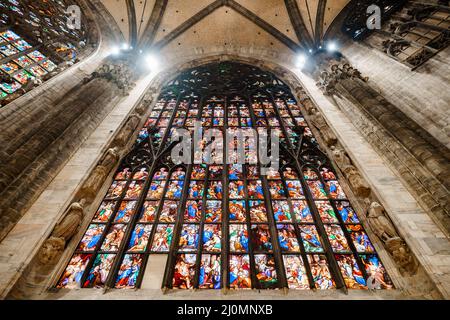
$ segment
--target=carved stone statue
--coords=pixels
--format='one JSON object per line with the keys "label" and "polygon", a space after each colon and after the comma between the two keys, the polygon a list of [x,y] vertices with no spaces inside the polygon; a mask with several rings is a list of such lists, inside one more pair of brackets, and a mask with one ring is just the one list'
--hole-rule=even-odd
{"label": "carved stone statue", "polygon": [[119,146],[125,146],[129,139],[129,138],[136,128],[139,122],[139,118],[136,114],[132,114],[128,119],[126,123],[114,140],[112,145]]}
{"label": "carved stone statue", "polygon": [[386,243],[386,247],[387,251],[391,254],[394,260],[400,268],[401,271],[412,275],[416,273],[418,267],[418,263],[414,257],[410,252],[409,249],[405,243],[401,238],[396,238]]}
{"label": "carved stone statue", "polygon": [[400,271],[412,275],[416,273],[418,267],[418,263],[414,256],[411,253],[407,245],[397,232],[391,221],[386,215],[382,206],[376,202],[372,202],[368,210],[367,219],[370,227],[380,239],[383,243],[386,249],[391,255],[394,260],[399,267]]}
{"label": "carved stone statue", "polygon": [[56,264],[60,257],[65,247],[65,242],[62,238],[54,237],[50,237],[45,241],[38,254],[38,261],[41,266],[47,266]]}
{"label": "carved stone statue", "polygon": [[325,142],[329,147],[335,145],[337,141],[337,138],[330,128],[321,114],[314,109],[312,112],[315,115],[312,117],[312,121],[314,125],[320,132]]}
{"label": "carved stone statue", "polygon": [[314,105],[310,99],[305,99],[302,103],[304,107],[308,113],[308,114],[312,114],[312,109],[313,111],[315,107]]}
{"label": "carved stone statue", "polygon": [[116,146],[115,148],[111,148],[105,153],[104,157],[100,160],[98,164],[81,187],[79,195],[85,197],[89,199],[95,197],[98,191],[101,187],[107,175],[117,162],[119,158],[118,149]]}
{"label": "carved stone statue", "polygon": [[349,182],[351,188],[356,195],[360,197],[368,197],[370,194],[371,190],[369,186],[365,180],[354,166],[347,166],[346,170],[345,168],[344,174]]}
{"label": "carved stone statue", "polygon": [[368,210],[367,218],[370,225],[372,229],[381,240],[386,242],[390,239],[397,238],[399,237],[391,221],[386,216],[384,213],[384,208],[377,202],[372,202]]}
{"label": "carved stone statue", "polygon": [[118,148],[116,147],[115,147],[107,150],[104,157],[100,160],[99,165],[100,166],[104,167],[107,171],[111,170],[112,168],[117,162],[119,158]]}
{"label": "carved stone statue", "polygon": [[73,235],[77,232],[80,225],[82,221],[84,214],[84,207],[85,202],[84,198],[79,202],[75,202],[71,204],[64,214],[62,219],[55,227],[52,233],[52,237],[62,238],[66,242],[71,239]]}
{"label": "carved stone statue", "polygon": [[332,146],[331,148],[334,159],[341,170],[345,172],[346,168],[350,166],[352,166],[351,160],[350,160],[345,151],[339,148]]}

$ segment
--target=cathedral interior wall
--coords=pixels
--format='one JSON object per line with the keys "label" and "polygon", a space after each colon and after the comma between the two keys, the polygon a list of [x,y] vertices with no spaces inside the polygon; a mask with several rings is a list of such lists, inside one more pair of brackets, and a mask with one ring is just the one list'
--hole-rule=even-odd
{"label": "cathedral interior wall", "polygon": [[[24,271],[67,207],[73,199],[77,189],[86,177],[86,172],[96,164],[110,141],[114,133],[118,131],[133,108],[137,105],[148,88],[154,88],[150,91],[154,99],[162,82],[184,68],[212,61],[232,59],[257,65],[282,74],[283,69],[275,63],[243,56],[235,55],[204,56],[194,61],[184,61],[168,71],[163,69],[160,77],[155,78],[151,75],[139,81],[128,97],[124,98],[102,122],[88,138],[0,245],[0,250],[2,257],[0,266],[3,276],[1,286],[5,297]],[[402,184],[399,178],[394,174],[354,127],[349,119],[316,88],[312,79],[302,74],[298,74],[293,77],[291,73],[285,72],[295,95],[295,81],[300,81],[358,168],[369,183],[412,250],[418,258],[426,273],[425,278],[431,277],[430,289],[436,285],[438,292],[433,289],[427,294],[436,297],[448,295],[448,268],[450,256],[447,239]],[[54,270],[51,278],[45,281],[44,291],[32,298],[80,299],[151,298],[184,298],[194,293],[188,292],[175,292],[164,295],[159,287],[165,264],[164,254],[159,261],[152,261],[155,272],[149,274],[143,283],[143,288],[137,291],[117,290],[104,291],[95,289],[63,290],[56,292],[47,289],[52,286],[71,254],[84,228],[89,222],[97,204],[102,200],[98,198],[87,211],[82,228],[66,248],[58,265]],[[389,293],[365,292],[351,292],[349,296],[341,293],[323,293],[313,297],[322,298],[327,295],[332,298],[393,299],[403,296],[422,296],[422,287],[412,288],[408,281],[401,277],[382,246],[375,241],[379,253],[399,289]],[[259,293],[251,292],[252,297],[264,299],[268,296],[283,299],[310,297],[308,293],[290,293],[286,296],[281,293]],[[247,293],[233,293],[226,296],[216,293],[218,299],[248,297]],[[402,286],[408,286],[407,293],[402,290]],[[202,298],[202,294],[196,293],[196,297]]]}
{"label": "cathedral interior wall", "polygon": [[342,48],[343,53],[364,75],[368,76],[385,98],[395,105],[403,112],[426,130],[445,146],[450,147],[450,115],[449,111],[450,97],[449,83],[450,79],[450,48],[446,48],[413,72],[408,66],[394,60],[383,52],[371,49],[364,44],[349,41]]}
{"label": "cathedral interior wall", "polygon": [[[90,127],[83,135],[68,136],[78,143],[70,152],[65,152],[68,143],[60,146],[65,163],[55,169],[50,183],[40,190],[29,208],[0,243],[0,298],[69,299],[184,299],[188,298],[207,299],[302,299],[349,299],[450,298],[450,244],[441,227],[437,225],[407,187],[401,176],[386,163],[386,159],[375,150],[339,105],[335,104],[319,90],[314,79],[296,69],[294,51],[266,46],[262,43],[246,43],[244,37],[240,43],[222,44],[205,42],[203,46],[180,46],[174,43],[162,50],[163,67],[158,74],[151,73],[138,80],[135,87],[124,97],[113,91],[115,87],[106,85],[104,90],[110,90],[110,102],[102,117],[94,120],[87,118],[78,125]],[[50,278],[39,279],[39,274],[30,274],[30,268],[43,244],[76,196],[78,189],[89,175],[116,135],[122,129],[130,115],[146,99],[154,102],[163,83],[184,69],[220,60],[237,61],[254,65],[273,72],[290,85],[294,95],[299,99],[304,98],[303,88],[314,103],[378,199],[420,263],[420,270],[414,278],[402,276],[376,236],[371,237],[397,288],[389,292],[353,291],[347,295],[342,292],[246,292],[200,292],[180,291],[164,294],[160,289],[167,257],[162,255],[150,260],[141,290],[110,290],[86,289],[57,291],[52,288],[82,235],[112,178],[110,173],[95,201],[88,207],[79,231],[67,245],[57,265],[53,267]],[[448,48],[415,72],[385,56],[356,43],[346,43],[340,49],[352,64],[356,66],[386,98],[443,144],[449,147],[449,118],[448,107],[450,100],[448,85],[450,78]],[[112,44],[117,41],[115,31],[104,34],[99,47],[93,55],[10,104],[0,112],[0,123],[5,136],[23,138],[32,131],[25,132],[24,124],[53,108],[58,100],[62,98],[102,64]],[[133,134],[134,138],[150,110],[140,115],[139,124]],[[123,155],[129,145],[120,150]],[[51,143],[57,139],[49,136]],[[340,104],[352,104],[348,100]],[[3,126],[7,121],[11,125]]]}

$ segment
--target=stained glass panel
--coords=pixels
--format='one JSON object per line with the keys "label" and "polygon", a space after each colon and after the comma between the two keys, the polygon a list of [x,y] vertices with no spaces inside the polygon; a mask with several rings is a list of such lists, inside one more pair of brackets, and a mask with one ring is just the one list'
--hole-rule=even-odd
{"label": "stained glass panel", "polygon": [[[321,150],[303,115],[303,106],[295,101],[287,87],[278,79],[253,67],[230,63],[202,67],[185,73],[167,84],[152,110],[136,141],[134,149],[124,158],[78,247],[57,286],[63,288],[82,287],[103,287],[107,282],[111,288],[139,288],[148,261],[158,254],[168,256],[163,287],[179,289],[251,289],[270,289],[289,288],[294,290],[347,288],[352,289],[367,289],[369,284],[382,288],[394,287],[353,207],[330,162]],[[231,139],[210,141],[198,131],[199,138],[191,140],[193,163],[175,163],[170,152],[170,134],[174,135],[176,127],[193,127],[196,120],[219,133],[231,128]],[[258,137],[268,127],[280,134],[279,167],[273,168],[262,164],[260,155],[250,147],[258,144]],[[212,76],[222,79],[223,73],[219,66],[238,72],[242,75],[229,84],[225,79],[219,85]],[[272,80],[263,86],[251,87],[257,74]],[[244,164],[239,162],[239,143],[243,145]],[[247,88],[236,95],[236,83]],[[247,132],[254,128],[260,130],[253,136]],[[238,139],[237,129],[246,129]],[[202,79],[202,85],[195,85],[198,77]],[[141,154],[153,154],[146,158]]]}

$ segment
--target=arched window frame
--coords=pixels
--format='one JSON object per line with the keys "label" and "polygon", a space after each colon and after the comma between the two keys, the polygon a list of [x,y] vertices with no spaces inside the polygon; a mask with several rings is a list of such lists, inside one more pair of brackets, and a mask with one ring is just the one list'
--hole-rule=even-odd
{"label": "arched window frame", "polygon": [[[301,230],[305,226],[314,225],[318,230],[324,250],[321,254],[325,257],[332,276],[334,287],[346,289],[346,283],[335,255],[345,256],[342,252],[335,251],[325,229],[332,225],[340,227],[357,267],[366,281],[369,277],[363,258],[369,253],[359,254],[352,239],[350,230],[352,226],[359,226],[364,233],[364,227],[360,223],[348,223],[344,221],[337,208],[337,203],[348,202],[349,198],[341,199],[334,199],[325,186],[326,198],[320,199],[314,197],[309,187],[309,182],[316,181],[324,186],[333,179],[324,179],[322,172],[323,168],[328,168],[337,179],[337,174],[326,155],[322,152],[301,113],[297,115],[302,125],[287,126],[283,118],[288,118],[296,122],[292,109],[297,103],[286,85],[269,73],[247,65],[225,63],[204,66],[187,71],[166,85],[157,103],[150,116],[159,114],[154,123],[149,119],[141,131],[133,149],[123,160],[117,172],[119,173],[126,168],[131,168],[133,173],[144,165],[148,169],[148,177],[152,177],[161,167],[167,168],[169,172],[162,194],[166,194],[171,173],[180,166],[173,163],[170,157],[170,151],[174,144],[169,141],[170,130],[166,130],[162,138],[157,138],[157,126],[166,108],[171,105],[175,106],[168,122],[169,129],[179,114],[184,114],[184,119],[179,127],[187,128],[188,111],[194,105],[200,107],[196,119],[202,120],[204,107],[208,104],[223,104],[224,112],[224,129],[228,128],[228,110],[235,96],[243,97],[249,111],[249,117],[253,128],[258,123],[253,104],[261,105],[267,100],[273,111],[284,137],[291,137],[281,141],[281,162],[280,177],[285,195],[289,194],[285,177],[281,174],[283,169],[291,166],[296,173],[302,189],[305,201],[310,209],[313,223],[298,221],[293,217],[291,223],[275,222],[273,204],[275,199],[271,199],[270,186],[272,179],[266,176],[260,176],[267,216],[267,223],[252,222],[249,210],[248,178],[243,179],[244,184],[246,221],[241,223],[230,222],[228,212],[230,201],[227,187],[230,182],[227,170],[222,170],[221,180],[223,189],[221,231],[221,277],[220,288],[230,288],[229,259],[231,255],[243,254],[230,251],[229,230],[230,225],[245,225],[249,234],[253,225],[267,225],[273,247],[272,252],[256,251],[251,240],[248,244],[249,248],[245,254],[249,256],[251,287],[256,289],[293,287],[288,283],[283,259],[287,256],[296,256],[302,258],[309,289],[319,288],[312,275],[310,263],[318,253],[306,252]],[[162,287],[172,289],[175,265],[180,254],[196,254],[192,288],[198,288],[201,259],[203,255],[218,253],[203,251],[203,233],[205,222],[205,203],[209,200],[205,191],[202,195],[203,206],[201,222],[186,222],[184,215],[193,165],[182,166],[186,170],[178,210],[173,225],[172,239]],[[139,223],[141,208],[146,200],[144,196],[147,192],[153,179],[147,178],[133,216],[119,248],[115,253],[120,257],[115,259],[104,285],[111,288],[115,286],[123,258],[127,255],[126,248],[135,226]],[[258,281],[254,255],[273,255],[277,279],[275,286],[267,285]],[[141,256],[140,268],[135,287],[139,287],[142,281],[149,255],[168,252],[150,252],[157,224],[168,224],[158,221],[165,200],[161,198],[146,249]],[[178,250],[178,246],[183,224],[197,225],[199,238],[196,252]],[[301,251],[295,253],[281,251],[278,230],[279,225],[292,226]],[[334,212],[336,220],[332,224],[323,222],[316,203],[329,202]],[[81,284],[86,281],[95,259],[91,258],[81,279]],[[315,179],[306,179],[302,171],[310,166],[316,175]],[[108,230],[105,230],[92,255],[97,255]],[[131,174],[119,199],[123,200],[127,188],[133,179]],[[289,195],[285,199],[289,205],[290,213],[294,215],[292,200]],[[209,166],[203,184],[205,190],[209,182]],[[120,201],[117,202],[110,220],[115,216]],[[260,118],[268,121],[266,108],[261,107],[265,116]],[[244,166],[243,174],[246,178],[248,165]],[[385,272],[386,282],[391,281]],[[107,229],[113,223],[108,220]],[[215,127],[212,120],[209,128]],[[285,110],[284,117],[279,110]],[[276,104],[285,105],[284,109]],[[238,119],[242,118],[238,110]],[[61,280],[57,286],[61,287]]]}

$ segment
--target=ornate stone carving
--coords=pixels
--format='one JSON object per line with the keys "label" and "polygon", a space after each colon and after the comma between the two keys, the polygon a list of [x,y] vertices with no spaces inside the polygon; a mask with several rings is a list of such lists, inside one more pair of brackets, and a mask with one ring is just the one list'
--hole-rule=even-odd
{"label": "ornate stone carving", "polygon": [[312,120],[313,125],[318,129],[325,143],[330,147],[336,144],[337,142],[337,138],[328,125],[323,117],[316,109],[312,109],[311,111],[313,115]]}
{"label": "ornate stone carving", "polygon": [[119,158],[118,148],[116,147],[112,148],[111,148],[106,152],[104,157],[100,160],[99,165],[100,166],[104,167],[108,171],[112,169],[112,168],[117,162]]}
{"label": "ornate stone carving", "polygon": [[352,163],[346,152],[343,149],[332,146],[331,148],[334,159],[337,165],[341,170],[348,181],[352,190],[358,197],[362,197],[364,198],[369,196],[371,191],[370,187],[354,165]]}
{"label": "ornate stone carving", "polygon": [[114,146],[119,146],[121,147],[126,145],[126,144],[129,140],[129,138],[136,128],[139,122],[139,116],[135,114],[132,114],[128,119],[126,123],[115,138],[112,144]]}
{"label": "ornate stone carving", "polygon": [[60,238],[66,241],[70,240],[75,233],[77,232],[80,225],[82,221],[84,214],[84,208],[83,208],[85,201],[83,198],[80,202],[75,202],[71,204],[64,214],[62,219],[55,227],[52,233],[52,237]]}
{"label": "ornate stone carving", "polygon": [[63,252],[67,242],[76,234],[84,216],[84,209],[85,199],[83,199],[79,202],[75,202],[71,204],[64,214],[62,219],[55,227],[50,236],[43,244],[37,255],[37,264],[35,268],[42,270],[50,268],[57,263],[60,257]]}
{"label": "ornate stone carving", "polygon": [[367,219],[369,225],[376,235],[380,238],[386,249],[391,255],[402,273],[406,273],[413,276],[416,272],[418,267],[418,263],[414,256],[411,253],[407,245],[397,232],[393,224],[384,212],[384,208],[377,202],[372,202],[368,210]]}
{"label": "ornate stone carving", "polygon": [[369,78],[367,77],[363,77],[360,71],[353,67],[347,62],[339,62],[333,61],[333,63],[328,64],[328,66],[320,72],[319,79],[316,85],[326,94],[331,95],[336,93],[336,85],[341,81],[347,79],[360,80],[364,82],[368,82]]}
{"label": "ornate stone carving", "polygon": [[80,190],[80,196],[85,197],[89,199],[94,198],[101,187],[107,175],[117,162],[119,159],[118,148],[109,148],[104,157],[103,157],[87,179],[82,186]]}
{"label": "ornate stone carving", "polygon": [[344,150],[340,148],[335,148],[337,147],[333,146],[331,148],[334,159],[338,166],[342,171],[345,171],[346,168],[353,165],[352,164],[350,158],[349,158]]}
{"label": "ornate stone carving", "polygon": [[349,183],[352,190],[357,196],[362,197],[364,198],[369,196],[371,191],[371,190],[364,178],[361,175],[357,169],[353,166],[348,166],[344,172],[344,174],[346,177]]}
{"label": "ornate stone carving", "polygon": [[38,254],[38,261],[41,266],[49,266],[53,265],[57,263],[65,247],[66,243],[63,238],[55,237],[52,236],[45,241]]}
{"label": "ornate stone carving", "polygon": [[122,60],[121,62],[111,63],[105,63],[102,65],[88,77],[84,79],[85,84],[86,83],[96,78],[101,78],[106,79],[116,84],[118,88],[122,90],[122,94],[125,95],[131,90],[134,85],[133,74],[127,62]]}

